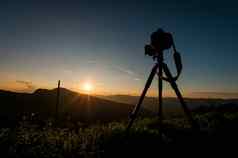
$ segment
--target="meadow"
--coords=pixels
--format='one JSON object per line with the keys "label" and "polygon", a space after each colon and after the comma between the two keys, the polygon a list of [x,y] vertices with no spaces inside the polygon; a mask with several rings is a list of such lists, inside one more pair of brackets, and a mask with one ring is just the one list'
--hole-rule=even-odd
{"label": "meadow", "polygon": [[30,121],[20,121],[16,127],[12,128],[0,128],[0,143],[1,155],[8,157],[21,158],[19,157],[48,158],[55,157],[59,158],[64,157],[111,157],[142,156],[142,154],[156,154],[159,150],[159,153],[170,150],[171,151],[185,148],[186,147],[201,150],[201,147],[210,146],[220,146],[228,143],[236,142],[237,138],[236,134],[238,130],[236,126],[238,122],[238,112],[197,112],[193,114],[200,125],[200,131],[195,131],[191,130],[190,126],[184,117],[175,117],[164,120],[163,125],[163,132],[162,139],[159,137],[158,124],[157,118],[147,117],[142,117],[138,118],[129,133],[125,132],[127,121],[116,121],[108,123],[98,123],[87,125],[78,122],[64,121],[64,123],[55,125],[54,123],[49,121],[42,126]]}

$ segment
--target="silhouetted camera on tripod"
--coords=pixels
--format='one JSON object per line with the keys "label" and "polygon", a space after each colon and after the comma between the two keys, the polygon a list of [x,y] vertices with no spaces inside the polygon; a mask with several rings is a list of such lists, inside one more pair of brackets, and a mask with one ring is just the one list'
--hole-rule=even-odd
{"label": "silhouetted camera on tripod", "polygon": [[[151,40],[149,45],[145,45],[145,55],[151,56],[156,62],[152,69],[150,74],[147,80],[144,88],[137,104],[130,114],[129,115],[130,119],[129,123],[127,127],[127,131],[130,129],[133,123],[145,97],[147,92],[150,87],[154,77],[155,77],[156,74],[158,77],[158,91],[159,107],[158,112],[160,137],[162,132],[162,122],[163,118],[162,107],[162,92],[163,88],[162,83],[163,80],[168,82],[171,86],[178,98],[184,111],[190,122],[193,129],[199,129],[199,125],[197,123],[193,118],[178,87],[176,81],[181,73],[182,69],[182,62],[181,58],[180,53],[177,52],[173,38],[171,33],[164,32],[162,29],[158,29],[157,31],[152,33],[150,37],[150,41]],[[163,58],[163,54],[164,50],[169,49],[172,48],[173,52],[174,62],[176,67],[177,73],[175,76],[173,76]]]}
{"label": "silhouetted camera on tripod", "polygon": [[158,53],[162,53],[164,49],[165,50],[171,48],[172,45],[173,47],[173,39],[171,34],[163,31],[162,29],[158,29],[157,31],[152,33],[150,39],[151,40],[149,45],[145,45],[145,55],[148,55],[154,57],[158,56]]}

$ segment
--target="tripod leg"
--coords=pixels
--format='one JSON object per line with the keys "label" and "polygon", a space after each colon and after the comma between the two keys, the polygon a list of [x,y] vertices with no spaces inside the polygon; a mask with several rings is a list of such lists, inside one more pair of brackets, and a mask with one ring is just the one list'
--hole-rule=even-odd
{"label": "tripod leg", "polygon": [[162,95],[163,97],[162,90],[163,90],[162,79],[160,76],[163,76],[163,67],[162,62],[159,61],[159,65],[158,80],[158,102],[159,100],[158,104],[159,102],[158,113],[158,123],[159,135],[161,139],[162,137],[162,128],[163,130],[162,125],[163,127],[162,123],[163,121],[162,102],[163,104],[162,99]]}
{"label": "tripod leg", "polygon": [[172,75],[166,64],[163,63],[163,69],[165,73],[169,80],[169,82],[171,85],[171,86],[174,90],[180,102],[185,113],[188,118],[188,119],[191,124],[193,129],[198,130],[199,130],[199,126],[195,120],[193,119],[192,115],[185,102],[182,96],[182,95],[179,90],[176,83],[173,79]]}
{"label": "tripod leg", "polygon": [[127,127],[127,132],[130,129],[135,119],[137,114],[139,111],[141,105],[147,92],[147,91],[149,88],[152,82],[157,70],[158,66],[158,64],[156,64],[153,68],[150,74],[145,86],[143,91],[141,95],[138,103],[135,107],[130,115],[130,121]]}

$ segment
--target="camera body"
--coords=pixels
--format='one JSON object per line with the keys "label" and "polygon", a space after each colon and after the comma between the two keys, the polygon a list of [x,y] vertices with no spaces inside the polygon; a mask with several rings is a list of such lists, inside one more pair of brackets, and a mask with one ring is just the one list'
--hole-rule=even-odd
{"label": "camera body", "polygon": [[154,57],[158,55],[158,53],[162,53],[162,51],[167,49],[171,48],[171,47],[173,44],[173,39],[171,34],[163,31],[162,29],[158,29],[157,31],[152,33],[150,39],[151,40],[149,45],[145,45],[145,55],[153,56]]}

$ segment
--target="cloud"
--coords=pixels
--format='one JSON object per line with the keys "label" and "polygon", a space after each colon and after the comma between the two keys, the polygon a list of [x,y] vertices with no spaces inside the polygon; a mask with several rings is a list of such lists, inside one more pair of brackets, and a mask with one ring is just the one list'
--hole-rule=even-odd
{"label": "cloud", "polygon": [[27,89],[32,89],[30,90],[35,89],[35,87],[32,83],[32,82],[20,80],[16,80],[16,83],[24,85]]}
{"label": "cloud", "polygon": [[122,72],[125,73],[129,74],[130,75],[134,75],[135,74],[132,70],[126,69],[123,68],[118,66],[117,69]]}
{"label": "cloud", "polygon": [[73,75],[73,71],[68,69],[63,69],[62,72],[67,75]]}
{"label": "cloud", "polygon": [[142,80],[139,78],[134,78],[134,80],[138,81]]}
{"label": "cloud", "polygon": [[92,64],[96,64],[97,63],[96,60],[88,60],[87,63]]}
{"label": "cloud", "polygon": [[123,73],[128,74],[132,79],[136,81],[140,81],[141,80],[139,76],[138,78],[138,74],[137,74],[133,71],[129,69],[126,69],[120,66],[118,66],[115,68]]}
{"label": "cloud", "polygon": [[124,72],[129,74],[132,75],[134,74],[134,72],[130,70],[124,70]]}

